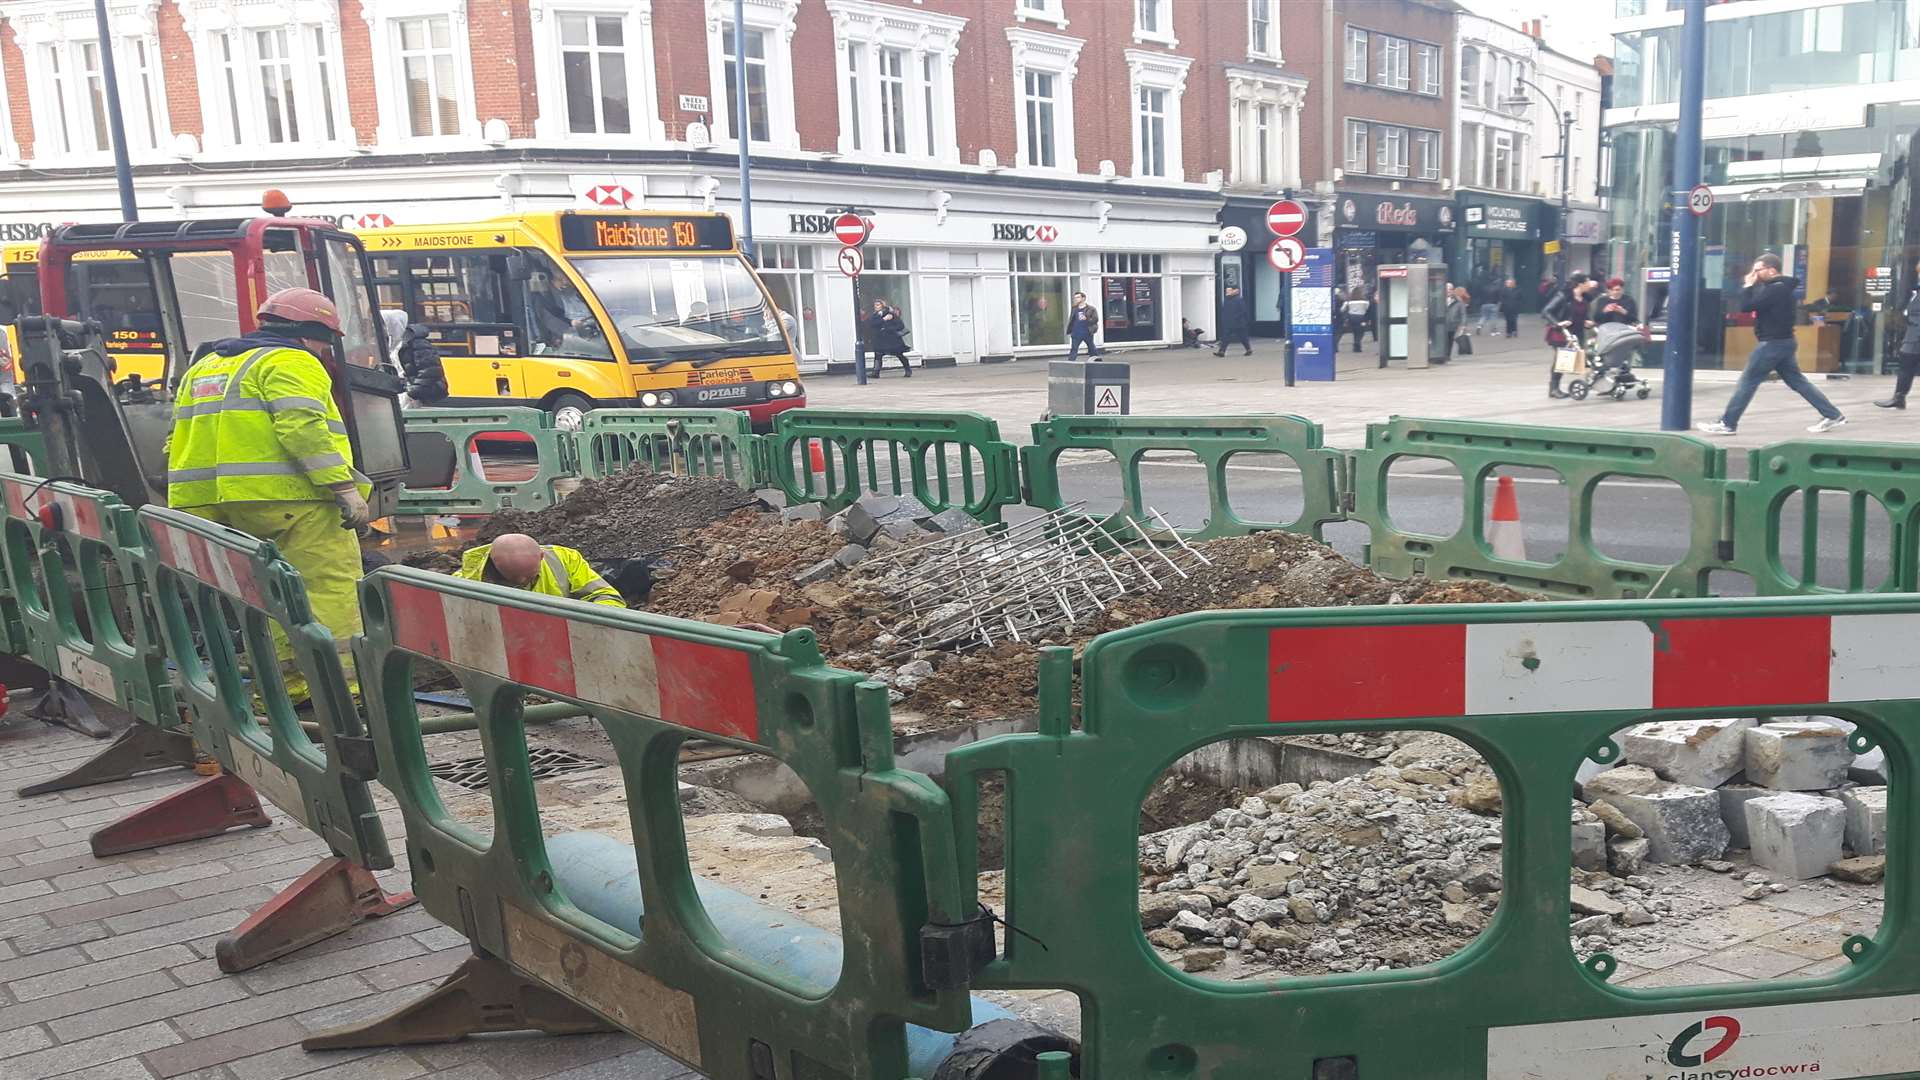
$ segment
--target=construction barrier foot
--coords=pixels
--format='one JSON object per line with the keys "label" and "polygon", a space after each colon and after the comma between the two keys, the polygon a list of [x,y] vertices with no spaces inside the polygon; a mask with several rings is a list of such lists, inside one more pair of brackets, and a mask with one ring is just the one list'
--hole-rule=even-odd
{"label": "construction barrier foot", "polygon": [[98,857],[138,851],[221,834],[238,827],[260,828],[272,824],[257,795],[244,781],[225,773],[195,784],[95,831],[90,838],[92,853]]}
{"label": "construction barrier foot", "polygon": [[50,679],[48,688],[28,711],[28,715],[49,724],[66,727],[78,733],[95,738],[108,738],[113,731],[99,719],[85,694],[72,684],[56,677]]}
{"label": "construction barrier foot", "polygon": [[175,767],[192,768],[195,762],[195,753],[190,736],[183,731],[166,731],[143,722],[135,722],[121,733],[113,742],[82,764],[55,778],[20,788],[18,794],[25,797],[126,779],[148,772]]}
{"label": "construction barrier foot", "polygon": [[459,1041],[474,1034],[535,1031],[551,1035],[604,1033],[619,1030],[601,1017],[539,984],[520,976],[496,958],[477,952],[429,994],[384,1017],[306,1038],[301,1045],[308,1051],[386,1047]]}
{"label": "construction barrier foot", "polygon": [[371,872],[342,856],[322,860],[216,943],[215,957],[221,972],[239,973],[345,931],[368,919],[386,916],[418,902],[411,892],[386,895]]}

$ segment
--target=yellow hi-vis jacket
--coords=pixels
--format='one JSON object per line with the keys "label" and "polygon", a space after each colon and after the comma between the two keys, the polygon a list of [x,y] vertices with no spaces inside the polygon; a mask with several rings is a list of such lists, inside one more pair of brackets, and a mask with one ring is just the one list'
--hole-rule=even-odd
{"label": "yellow hi-vis jacket", "polygon": [[179,384],[168,454],[168,505],[178,508],[238,502],[332,501],[331,485],[362,479],[352,468],[352,454],[344,422],[333,399],[330,376],[317,358],[299,347],[266,345],[228,353],[212,352],[190,368]]}
{"label": "yellow hi-vis jacket", "polygon": [[[575,549],[558,545],[543,546],[542,565],[535,580],[526,588],[533,592],[623,608],[627,606],[621,595],[598,574],[583,555]],[[461,569],[453,576],[476,581],[484,580],[491,544],[474,547],[463,554]]]}

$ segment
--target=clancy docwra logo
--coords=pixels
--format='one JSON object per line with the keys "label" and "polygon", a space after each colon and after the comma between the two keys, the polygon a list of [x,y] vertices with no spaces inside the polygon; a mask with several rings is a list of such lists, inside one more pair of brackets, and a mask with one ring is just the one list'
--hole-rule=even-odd
{"label": "clancy docwra logo", "polygon": [[[1741,1028],[1737,1019],[1725,1015],[1710,1017],[1687,1028],[1669,1044],[1666,1057],[1669,1063],[1675,1067],[1688,1068],[1714,1061],[1731,1049],[1740,1036]],[[1697,1039],[1704,1031],[1709,1029],[1721,1032],[1720,1038],[1702,1053],[1691,1052]]]}

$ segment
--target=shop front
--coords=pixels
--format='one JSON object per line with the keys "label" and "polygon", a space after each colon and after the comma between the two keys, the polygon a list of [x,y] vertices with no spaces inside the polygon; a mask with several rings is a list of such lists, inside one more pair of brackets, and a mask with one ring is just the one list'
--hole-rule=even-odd
{"label": "shop front", "polygon": [[[1222,293],[1229,284],[1240,289],[1251,317],[1251,332],[1254,337],[1284,337],[1287,331],[1280,310],[1282,286],[1281,276],[1268,259],[1268,250],[1276,238],[1267,224],[1267,211],[1280,195],[1271,194],[1252,198],[1231,196],[1221,209],[1219,220],[1222,227],[1236,227],[1245,231],[1247,238],[1246,246],[1236,253],[1221,252],[1218,257],[1218,290]],[[1309,204],[1309,220],[1298,235],[1311,246],[1311,240],[1318,235],[1318,209]]]}
{"label": "shop front", "polygon": [[1378,266],[1417,262],[1445,262],[1456,222],[1456,205],[1450,200],[1337,191],[1334,200],[1335,210],[1336,288],[1342,292],[1372,287]]}
{"label": "shop front", "polygon": [[1474,191],[1462,191],[1459,196],[1459,233],[1450,266],[1456,283],[1467,285],[1477,301],[1508,279],[1515,280],[1523,296],[1533,301],[1543,272],[1541,210],[1543,204],[1538,200],[1513,198]]}
{"label": "shop front", "polygon": [[1607,244],[1608,228],[1608,215],[1606,211],[1574,207],[1568,210],[1562,229],[1569,251],[1568,266],[1575,270],[1584,270],[1603,279],[1617,277],[1627,280],[1628,275],[1613,265],[1617,260],[1611,257]]}

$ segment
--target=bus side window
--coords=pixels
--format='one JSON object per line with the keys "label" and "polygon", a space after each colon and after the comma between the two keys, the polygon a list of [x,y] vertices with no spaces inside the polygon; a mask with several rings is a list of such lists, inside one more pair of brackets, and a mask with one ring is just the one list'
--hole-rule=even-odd
{"label": "bus side window", "polygon": [[496,251],[457,255],[412,255],[405,259],[402,273],[406,287],[381,292],[382,307],[404,303],[410,322],[426,325],[443,353],[450,356],[520,356],[521,333],[504,298],[506,252]]}

